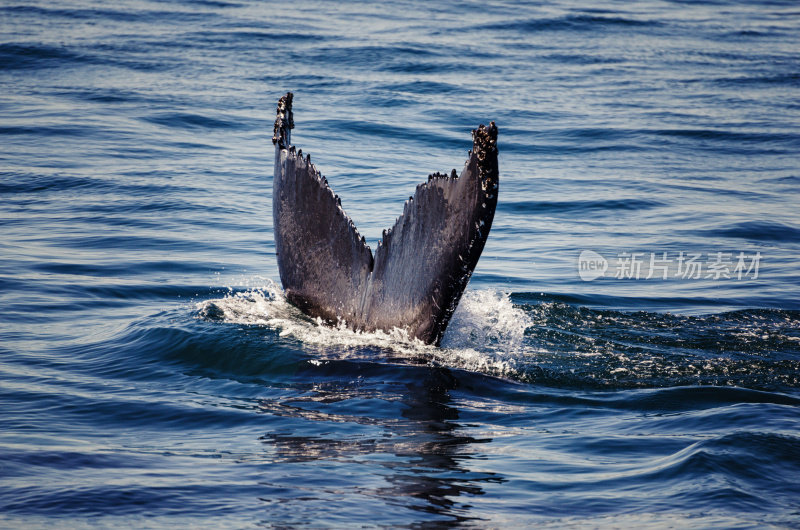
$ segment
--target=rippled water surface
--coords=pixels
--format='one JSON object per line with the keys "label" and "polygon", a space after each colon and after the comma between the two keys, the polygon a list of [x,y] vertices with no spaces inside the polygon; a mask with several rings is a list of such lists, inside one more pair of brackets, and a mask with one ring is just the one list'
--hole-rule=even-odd
{"label": "rippled water surface", "polygon": [[[6,527],[134,526],[139,527],[367,526],[796,527],[800,524],[800,101],[800,10],[795,2],[475,3],[277,3],[225,1],[8,2],[0,4],[0,521]],[[498,125],[501,181],[498,209],[488,244],[440,349],[412,343],[399,331],[364,334],[323,327],[284,302],[275,259],[271,217],[272,129],[276,100],[288,90],[296,94],[293,142],[311,155],[372,247],[428,173],[461,167],[471,146],[470,129],[494,119]]]}

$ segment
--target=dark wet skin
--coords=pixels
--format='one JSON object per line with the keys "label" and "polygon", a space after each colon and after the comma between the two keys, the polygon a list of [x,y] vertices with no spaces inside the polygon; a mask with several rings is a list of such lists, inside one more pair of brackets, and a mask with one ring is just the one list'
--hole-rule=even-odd
{"label": "dark wet skin", "polygon": [[426,343],[438,345],[485,246],[496,208],[498,192],[497,129],[493,121],[472,131],[473,146],[460,176],[435,173],[417,187],[415,194],[406,202],[403,213],[392,228],[385,230],[374,256],[370,248],[341,207],[339,199],[313,164],[291,145],[290,131],[293,127],[292,94],[288,93],[279,100],[273,138],[276,150],[273,190],[273,219],[279,270],[287,299],[307,314],[333,324],[343,320],[350,329],[369,331],[397,328],[406,329],[409,335]]}

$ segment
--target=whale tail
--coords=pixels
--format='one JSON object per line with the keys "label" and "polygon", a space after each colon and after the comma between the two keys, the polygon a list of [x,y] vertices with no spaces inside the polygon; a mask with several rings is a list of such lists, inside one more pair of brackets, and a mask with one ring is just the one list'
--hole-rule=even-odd
{"label": "whale tail", "polygon": [[273,221],[279,272],[287,299],[308,315],[333,323],[342,320],[350,328],[363,331],[406,329],[410,335],[428,344],[438,345],[483,250],[495,213],[498,192],[497,129],[494,123],[473,130],[473,147],[460,175],[453,169],[450,175],[435,173],[429,176],[427,182],[419,184],[392,228],[385,230],[374,255],[342,207],[340,200],[311,161],[291,144],[290,131],[294,127],[291,92],[279,100],[274,130],[275,160],[273,191]]}

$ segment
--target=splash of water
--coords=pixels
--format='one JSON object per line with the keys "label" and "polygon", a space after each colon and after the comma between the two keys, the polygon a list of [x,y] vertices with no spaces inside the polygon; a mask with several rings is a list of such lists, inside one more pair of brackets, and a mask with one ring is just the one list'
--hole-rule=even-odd
{"label": "splash of water", "polygon": [[304,349],[312,348],[317,351],[321,359],[375,357],[375,350],[388,353],[393,360],[421,361],[461,369],[508,377],[514,374],[516,359],[523,350],[524,332],[532,322],[523,310],[514,306],[508,294],[491,290],[469,291],[465,293],[445,335],[441,348],[428,345],[409,337],[405,330],[395,328],[388,331],[378,330],[373,332],[353,331],[340,321],[336,326],[327,326],[319,319],[310,318],[288,303],[281,288],[271,280],[266,280],[261,284],[239,292],[232,289],[224,297],[198,302],[196,306],[198,318],[227,323],[265,326],[278,331],[281,337],[293,338],[304,343]]}

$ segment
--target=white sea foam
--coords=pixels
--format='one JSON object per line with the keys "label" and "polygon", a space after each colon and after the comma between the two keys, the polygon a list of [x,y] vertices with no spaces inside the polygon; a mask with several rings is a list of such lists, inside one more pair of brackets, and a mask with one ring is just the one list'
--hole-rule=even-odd
{"label": "white sea foam", "polygon": [[449,325],[437,355],[446,365],[497,375],[505,376],[513,374],[516,363],[525,353],[524,338],[525,331],[532,323],[530,317],[520,308],[514,306],[508,293],[491,290],[466,291]]}
{"label": "white sea foam", "polygon": [[197,314],[202,318],[236,324],[261,325],[277,330],[281,337],[291,337],[318,351],[321,359],[375,356],[374,348],[390,351],[393,358],[424,359],[431,363],[501,376],[511,375],[514,371],[515,360],[522,355],[524,331],[531,325],[531,320],[522,309],[514,306],[508,294],[491,290],[466,291],[451,321],[440,348],[430,346],[409,337],[405,330],[395,329],[388,331],[362,332],[348,329],[343,321],[332,327],[323,324],[320,319],[311,319],[287,302],[280,287],[271,280],[264,280],[242,291],[231,290],[224,297],[196,303]]}

